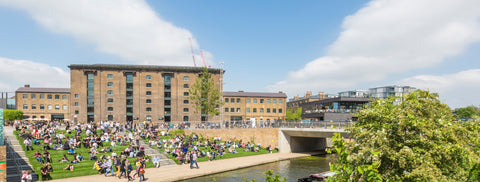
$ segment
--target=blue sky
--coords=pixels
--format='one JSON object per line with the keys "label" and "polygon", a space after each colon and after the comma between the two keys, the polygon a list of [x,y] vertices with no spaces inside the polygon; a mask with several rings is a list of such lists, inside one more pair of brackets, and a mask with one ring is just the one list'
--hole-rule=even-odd
{"label": "blue sky", "polygon": [[429,0],[317,1],[222,1],[218,0],[204,1],[144,1],[140,0],[106,1],[62,1],[48,0],[40,2],[25,0],[14,1],[0,0],[0,65],[3,69],[0,73],[0,90],[12,91],[28,82],[34,87],[69,87],[68,64],[144,64],[193,66],[189,38],[192,38],[197,67],[203,65],[200,55],[200,49],[211,67],[220,67],[220,62],[225,62],[225,91],[258,91],[272,92],[285,91],[290,98],[297,94],[302,95],[307,91],[332,93],[388,85],[409,85],[440,93],[441,99],[452,107],[460,107],[480,104],[480,97],[475,97],[480,84],[480,43],[480,5],[478,1]]}

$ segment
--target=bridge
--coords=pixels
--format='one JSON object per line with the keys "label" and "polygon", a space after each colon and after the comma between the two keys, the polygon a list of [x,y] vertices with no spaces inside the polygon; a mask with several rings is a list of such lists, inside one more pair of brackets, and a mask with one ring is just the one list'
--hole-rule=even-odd
{"label": "bridge", "polygon": [[328,147],[332,146],[330,139],[336,133],[340,133],[344,137],[348,138],[349,134],[343,129],[329,128],[279,128],[279,132],[278,136],[279,150],[282,153],[291,153],[319,151],[323,151]]}

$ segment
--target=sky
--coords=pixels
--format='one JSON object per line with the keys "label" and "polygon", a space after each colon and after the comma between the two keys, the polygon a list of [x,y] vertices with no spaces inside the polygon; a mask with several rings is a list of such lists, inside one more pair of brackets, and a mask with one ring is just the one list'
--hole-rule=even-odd
{"label": "sky", "polygon": [[333,94],[349,90],[365,90],[369,88],[390,85],[406,85],[439,93],[441,101],[454,108],[480,104],[480,97],[476,95],[480,87],[480,0],[384,0],[328,1],[307,0],[303,1],[231,1],[209,0],[201,1],[189,0],[181,1],[151,0],[106,0],[102,1],[88,0],[0,0],[0,91],[14,91],[25,84],[29,84],[33,87],[69,87],[69,70],[67,66],[71,64],[134,64],[184,66],[206,66],[225,69],[224,82],[224,91],[272,92],[284,91],[290,99],[296,94],[303,96],[308,91]]}

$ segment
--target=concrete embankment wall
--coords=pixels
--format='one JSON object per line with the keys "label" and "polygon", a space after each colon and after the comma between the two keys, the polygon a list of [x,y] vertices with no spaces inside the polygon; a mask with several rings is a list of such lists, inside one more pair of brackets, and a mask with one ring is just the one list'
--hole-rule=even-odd
{"label": "concrete embankment wall", "polygon": [[278,136],[279,132],[278,128],[249,128],[247,129],[237,128],[235,129],[214,129],[200,130],[193,129],[189,130],[185,130],[185,134],[195,133],[202,136],[207,138],[216,137],[220,137],[224,140],[232,139],[236,138],[237,140],[241,140],[245,143],[254,140],[256,144],[261,143],[262,147],[266,147],[270,145],[273,147],[278,146]]}

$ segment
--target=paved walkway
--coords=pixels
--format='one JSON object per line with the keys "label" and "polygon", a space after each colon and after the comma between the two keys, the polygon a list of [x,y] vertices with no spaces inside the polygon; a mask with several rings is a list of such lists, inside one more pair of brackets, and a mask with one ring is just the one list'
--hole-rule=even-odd
{"label": "paved walkway", "polygon": [[[199,162],[199,169],[190,169],[189,165],[179,165],[161,168],[150,168],[146,169],[145,176],[149,182],[176,181],[188,179],[212,174],[224,172],[257,165],[278,161],[293,158],[309,156],[311,154],[289,153],[275,153],[273,154],[268,154],[244,157],[227,159],[213,161]],[[58,181],[78,182],[95,181],[109,182],[128,181],[124,178],[120,179],[116,177],[105,177],[102,175],[92,175],[90,176],[77,177],[65,179],[53,180],[53,182]],[[136,180],[138,180],[137,176]]]}

